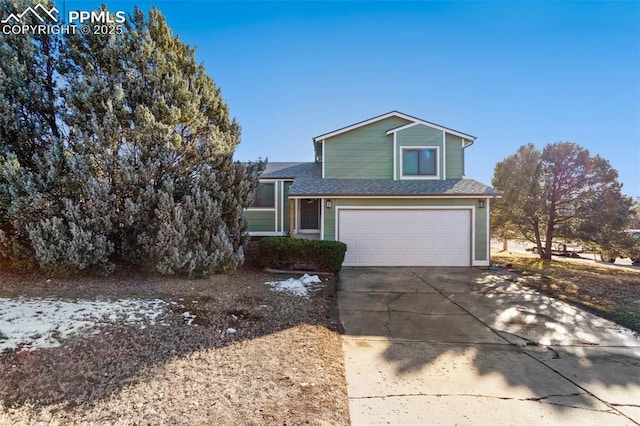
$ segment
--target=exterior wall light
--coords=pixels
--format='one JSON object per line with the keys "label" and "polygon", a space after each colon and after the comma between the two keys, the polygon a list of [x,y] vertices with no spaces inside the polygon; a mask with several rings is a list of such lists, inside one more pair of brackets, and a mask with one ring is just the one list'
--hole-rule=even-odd
{"label": "exterior wall light", "polygon": [[478,202],[478,207],[481,209],[485,208],[485,200],[483,199],[479,199]]}
{"label": "exterior wall light", "polygon": [[326,200],[326,204],[325,204],[327,209],[331,209],[332,207],[332,200]]}

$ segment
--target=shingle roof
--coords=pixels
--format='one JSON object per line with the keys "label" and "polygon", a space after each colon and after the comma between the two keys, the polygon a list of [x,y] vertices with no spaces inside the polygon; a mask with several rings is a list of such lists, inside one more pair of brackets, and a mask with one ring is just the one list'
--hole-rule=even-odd
{"label": "shingle roof", "polygon": [[487,196],[500,195],[500,192],[473,179],[423,180],[400,180],[396,181],[384,179],[322,179],[322,165],[314,162],[273,162],[267,164],[266,168],[260,177],[266,179],[289,179],[294,181],[289,191],[290,196],[345,196],[349,195],[360,196],[392,196],[397,195],[420,196],[438,195],[447,196]]}
{"label": "shingle roof", "polygon": [[422,195],[461,196],[469,195],[474,196],[487,196],[500,195],[500,192],[472,179],[424,180],[397,180],[399,181],[380,179],[327,179],[307,177],[296,179],[290,188],[289,195],[294,196],[345,196],[349,195],[358,196],[388,196],[401,195],[418,196]]}
{"label": "shingle roof", "polygon": [[264,171],[260,176],[261,178],[272,179],[287,179],[311,177],[321,178],[322,174],[321,164],[312,162],[268,162]]}

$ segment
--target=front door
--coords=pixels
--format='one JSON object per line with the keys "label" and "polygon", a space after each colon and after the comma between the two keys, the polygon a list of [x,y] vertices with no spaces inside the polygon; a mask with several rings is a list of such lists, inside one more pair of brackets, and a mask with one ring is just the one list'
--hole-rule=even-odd
{"label": "front door", "polygon": [[300,199],[300,230],[319,230],[319,225],[320,205],[318,199]]}

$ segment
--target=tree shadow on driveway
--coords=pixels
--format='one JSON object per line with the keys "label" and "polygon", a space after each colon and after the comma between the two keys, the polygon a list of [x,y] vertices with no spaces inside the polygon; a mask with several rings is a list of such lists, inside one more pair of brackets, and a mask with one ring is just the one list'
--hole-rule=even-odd
{"label": "tree shadow on driveway", "polygon": [[591,314],[513,282],[513,276],[507,273],[471,268],[348,268],[341,273],[339,288],[340,319],[345,331],[344,347],[348,382],[358,384],[348,389],[351,398],[387,397],[395,395],[480,397],[549,403],[557,412],[578,407],[598,411],[622,411],[638,421],[640,386],[640,340],[634,332]]}

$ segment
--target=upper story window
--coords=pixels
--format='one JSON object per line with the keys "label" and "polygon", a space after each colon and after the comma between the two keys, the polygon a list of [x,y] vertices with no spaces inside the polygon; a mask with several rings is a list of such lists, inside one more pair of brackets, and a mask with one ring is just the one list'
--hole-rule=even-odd
{"label": "upper story window", "polygon": [[402,148],[402,177],[429,177],[434,178],[438,176],[438,150],[436,146],[432,148]]}
{"label": "upper story window", "polygon": [[251,208],[275,208],[275,184],[272,182],[259,183],[254,193],[254,198],[252,203]]}

